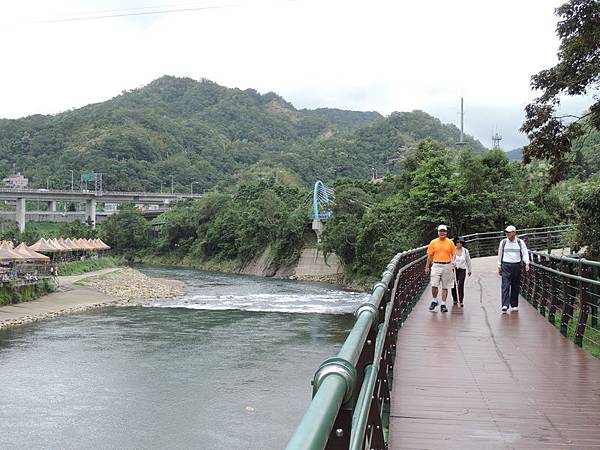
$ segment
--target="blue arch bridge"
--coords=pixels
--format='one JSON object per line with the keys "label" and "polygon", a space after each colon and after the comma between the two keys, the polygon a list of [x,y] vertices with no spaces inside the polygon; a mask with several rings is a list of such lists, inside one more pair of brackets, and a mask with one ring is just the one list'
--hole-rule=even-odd
{"label": "blue arch bridge", "polygon": [[333,201],[334,193],[333,189],[326,187],[324,183],[320,180],[316,180],[313,191],[313,201],[312,228],[316,233],[318,242],[320,242],[324,224],[325,221],[329,220],[332,216],[331,206],[333,205]]}
{"label": "blue arch bridge", "polygon": [[[473,275],[465,284],[465,308],[451,306],[448,314],[427,311],[429,296],[425,291],[429,281],[424,272],[426,246],[396,254],[374,287],[369,300],[357,309],[355,323],[338,354],[324,361],[317,370],[312,381],[312,401],[287,445],[288,450],[311,449],[565,449],[600,448],[600,361],[581,348],[600,349],[600,330],[598,324],[598,306],[600,298],[600,263],[560,253],[568,225],[543,228],[521,230],[520,235],[527,243],[532,261],[528,272],[523,272],[521,294],[524,299],[518,312],[500,314],[500,278],[497,273],[496,253],[503,234],[499,232],[479,233],[465,237],[473,259]],[[325,202],[327,192],[323,184],[317,181],[314,198]],[[321,215],[316,206],[314,220]]]}

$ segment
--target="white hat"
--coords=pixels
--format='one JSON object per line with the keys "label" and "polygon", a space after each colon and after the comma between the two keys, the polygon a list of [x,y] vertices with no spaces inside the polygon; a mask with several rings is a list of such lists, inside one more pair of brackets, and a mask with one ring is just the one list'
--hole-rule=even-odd
{"label": "white hat", "polygon": [[438,226],[437,229],[438,231],[443,230],[447,231],[447,226],[443,224],[442,224]]}
{"label": "white hat", "polygon": [[516,232],[516,230],[515,226],[511,225],[510,225],[506,227],[505,232]]}

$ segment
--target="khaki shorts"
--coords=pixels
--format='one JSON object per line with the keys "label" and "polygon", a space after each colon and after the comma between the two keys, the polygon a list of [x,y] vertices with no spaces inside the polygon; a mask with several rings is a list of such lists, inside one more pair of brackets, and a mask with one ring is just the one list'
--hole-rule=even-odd
{"label": "khaki shorts", "polygon": [[430,274],[430,278],[432,287],[440,287],[444,289],[448,289],[453,287],[454,282],[454,278],[452,268],[453,268],[452,264],[439,264],[433,263]]}

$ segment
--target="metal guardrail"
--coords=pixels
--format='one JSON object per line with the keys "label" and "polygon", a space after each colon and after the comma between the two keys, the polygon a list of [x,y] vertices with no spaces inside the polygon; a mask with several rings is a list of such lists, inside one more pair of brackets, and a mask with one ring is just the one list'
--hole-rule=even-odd
{"label": "metal guardrail", "polygon": [[355,313],[356,322],[349,335],[336,357],[328,359],[321,364],[313,379],[313,400],[287,446],[287,450],[308,449],[360,449],[364,448],[385,449],[384,429],[387,425],[397,332],[403,322],[427,285],[428,279],[423,270],[426,258],[426,246],[396,254],[382,274],[381,281],[376,284],[368,301],[360,306]]}
{"label": "metal guardrail", "polygon": [[[389,421],[390,392],[392,385],[397,333],[429,282],[429,277],[424,274],[427,246],[398,253],[391,261],[382,275],[381,281],[375,285],[369,300],[358,308],[355,314],[356,322],[337,356],[326,360],[320,365],[313,379],[313,399],[286,448],[290,450],[387,449],[386,431]],[[521,236],[536,249],[562,245],[564,232],[570,229],[570,225],[520,230]],[[499,232],[477,233],[466,236],[472,257],[495,255],[505,233]],[[539,263],[533,261],[532,268]]]}
{"label": "metal guardrail", "polygon": [[552,324],[559,327],[562,334],[573,339],[578,346],[582,346],[586,343],[600,349],[600,330],[598,326],[598,307],[600,303],[600,262],[570,257],[561,257],[534,251],[530,251],[530,269],[522,278],[521,294],[529,302]]}
{"label": "metal guardrail", "polygon": [[[572,225],[568,224],[549,227],[537,228],[530,228],[522,229],[517,231],[518,236],[526,242],[528,249],[538,250],[559,248],[565,246],[565,241],[564,236],[565,232],[571,229]],[[464,236],[471,255],[473,257],[491,256],[497,254],[500,241],[505,237],[504,231],[493,231],[495,232],[476,233]]]}

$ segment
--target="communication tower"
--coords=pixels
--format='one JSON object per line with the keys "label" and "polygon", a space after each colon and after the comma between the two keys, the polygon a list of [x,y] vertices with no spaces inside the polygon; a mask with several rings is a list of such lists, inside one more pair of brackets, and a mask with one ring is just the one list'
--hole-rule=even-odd
{"label": "communication tower", "polygon": [[497,132],[492,135],[493,149],[497,149],[500,148],[500,141],[502,140],[502,136]]}

